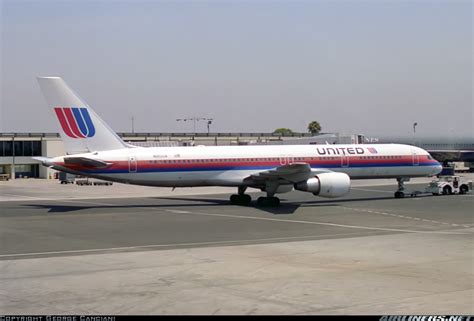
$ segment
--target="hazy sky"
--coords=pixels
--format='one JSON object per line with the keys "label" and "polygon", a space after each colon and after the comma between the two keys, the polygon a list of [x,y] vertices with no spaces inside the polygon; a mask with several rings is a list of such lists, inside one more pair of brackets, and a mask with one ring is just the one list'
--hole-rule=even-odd
{"label": "hazy sky", "polygon": [[[309,120],[319,120],[325,132],[364,133],[368,135],[410,135],[413,131],[412,124],[416,121],[419,135],[473,136],[473,6],[471,1],[400,1],[143,1],[1,1],[1,105],[0,132],[50,132],[58,131],[52,114],[47,108],[36,81],[35,76],[60,76],[117,131],[130,131],[132,114],[135,119],[135,131],[192,131],[192,122],[176,122],[176,118],[197,116],[215,118],[210,130],[222,132],[269,132],[279,127],[288,127],[296,131],[305,131]],[[205,122],[198,123],[198,131],[206,131]]]}

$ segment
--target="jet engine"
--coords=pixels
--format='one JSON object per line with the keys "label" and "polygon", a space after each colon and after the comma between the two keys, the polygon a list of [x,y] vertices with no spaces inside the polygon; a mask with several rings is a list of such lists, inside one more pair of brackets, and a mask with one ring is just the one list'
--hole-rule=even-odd
{"label": "jet engine", "polygon": [[339,173],[333,172],[331,173],[323,173],[319,174],[314,177],[310,178],[306,181],[294,184],[294,188],[301,191],[310,192],[316,195],[323,197],[333,198],[342,196],[348,193],[350,188],[350,177],[344,173]]}

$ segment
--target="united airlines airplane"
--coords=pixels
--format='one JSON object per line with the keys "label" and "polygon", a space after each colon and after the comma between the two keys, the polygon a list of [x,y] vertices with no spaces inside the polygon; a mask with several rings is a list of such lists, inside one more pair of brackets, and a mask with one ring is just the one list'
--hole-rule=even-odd
{"label": "united airlines airplane", "polygon": [[297,190],[328,198],[343,196],[349,192],[352,179],[385,178],[395,178],[398,182],[398,188],[395,194],[396,199],[404,197],[404,182],[412,177],[432,176],[441,172],[442,166],[423,149],[409,145],[391,144],[363,145],[321,145],[243,146],[151,147],[139,147],[126,144],[60,77],[39,77],[38,81],[47,102],[57,118],[60,128],[60,134],[65,145],[67,155],[53,158],[38,158],[44,165],[60,171],[122,183],[151,186],[178,187],[211,186],[235,186],[238,192],[230,197],[231,204],[248,205],[252,198],[244,192],[249,188],[255,188],[265,192],[267,196],[258,198],[259,205],[277,206],[280,202],[275,194]]}

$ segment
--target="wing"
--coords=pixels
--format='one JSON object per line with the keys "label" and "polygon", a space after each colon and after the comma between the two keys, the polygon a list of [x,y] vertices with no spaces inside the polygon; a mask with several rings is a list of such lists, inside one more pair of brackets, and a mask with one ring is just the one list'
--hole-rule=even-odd
{"label": "wing", "polygon": [[275,183],[279,185],[288,184],[293,184],[299,182],[304,181],[313,176],[320,173],[332,172],[324,169],[312,169],[309,164],[305,163],[292,163],[294,164],[285,165],[269,170],[264,171],[253,174],[248,177],[244,179],[244,183],[251,185],[264,185],[268,183]]}

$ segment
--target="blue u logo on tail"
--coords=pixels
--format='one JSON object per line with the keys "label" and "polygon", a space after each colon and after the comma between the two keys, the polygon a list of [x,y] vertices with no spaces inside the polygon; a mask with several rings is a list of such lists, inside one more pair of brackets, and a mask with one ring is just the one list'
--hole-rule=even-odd
{"label": "blue u logo on tail", "polygon": [[54,110],[60,123],[63,130],[66,135],[72,138],[89,138],[95,136],[95,128],[87,108],[83,107],[55,107]]}

